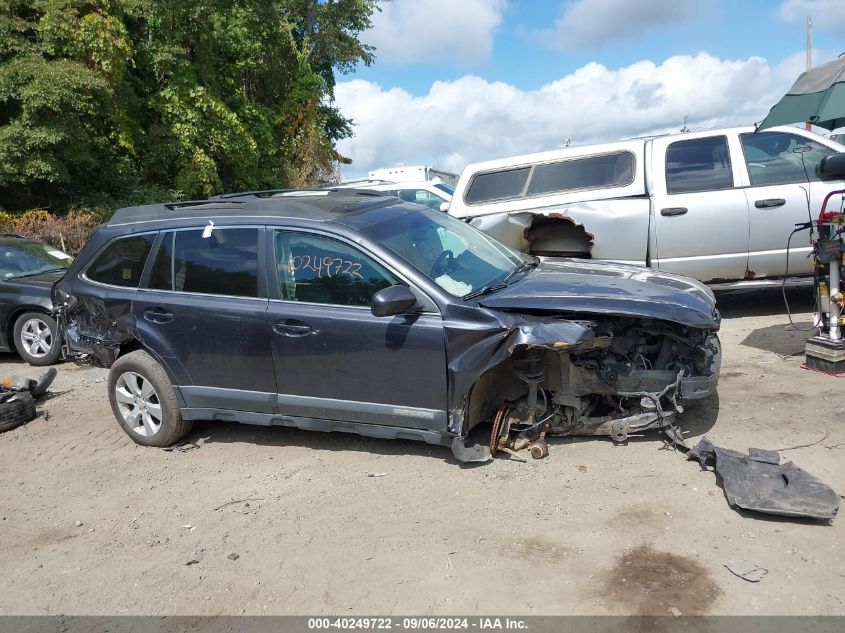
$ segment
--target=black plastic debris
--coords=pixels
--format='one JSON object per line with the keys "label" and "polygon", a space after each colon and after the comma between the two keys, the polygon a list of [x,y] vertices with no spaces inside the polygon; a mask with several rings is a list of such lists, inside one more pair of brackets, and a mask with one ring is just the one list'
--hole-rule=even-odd
{"label": "black plastic debris", "polygon": [[0,432],[9,431],[35,418],[37,414],[35,401],[46,394],[48,388],[55,378],[57,373],[55,368],[50,368],[36,380],[14,376],[0,379]]}
{"label": "black plastic debris", "polygon": [[698,461],[702,468],[712,464],[720,478],[729,505],[736,508],[774,515],[825,520],[832,520],[838,511],[839,498],[834,490],[791,462],[780,464],[780,456],[777,452],[752,448],[745,454],[714,445],[704,436],[699,443],[687,453],[687,459]]}

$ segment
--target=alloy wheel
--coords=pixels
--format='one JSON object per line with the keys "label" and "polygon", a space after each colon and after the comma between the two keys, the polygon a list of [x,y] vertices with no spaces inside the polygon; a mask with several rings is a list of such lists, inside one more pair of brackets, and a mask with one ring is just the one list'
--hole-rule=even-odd
{"label": "alloy wheel", "polygon": [[151,382],[138,373],[129,371],[120,375],[115,385],[115,394],[119,411],[128,428],[139,435],[149,437],[156,435],[161,428],[163,416],[160,400]]}
{"label": "alloy wheel", "polygon": [[24,323],[20,333],[21,342],[31,356],[35,358],[42,358],[48,355],[53,345],[53,333],[49,325],[41,319],[37,318],[31,318]]}

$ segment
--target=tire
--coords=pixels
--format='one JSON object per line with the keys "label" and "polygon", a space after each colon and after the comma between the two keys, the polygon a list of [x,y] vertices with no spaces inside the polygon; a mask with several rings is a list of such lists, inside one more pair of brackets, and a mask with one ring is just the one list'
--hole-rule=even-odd
{"label": "tire", "polygon": [[164,447],[172,445],[186,435],[192,427],[193,423],[182,419],[179,404],[169,378],[163,367],[145,351],[139,350],[118,358],[111,368],[108,381],[109,399],[114,415],[121,427],[133,441],[143,446]]}
{"label": "tire", "polygon": [[0,432],[4,432],[15,428],[35,418],[36,414],[36,409],[34,400],[28,392],[19,392],[16,396],[14,400],[0,403]]}
{"label": "tire", "polygon": [[58,360],[61,353],[61,339],[56,321],[50,316],[41,312],[25,312],[16,319],[13,332],[15,348],[24,361],[33,366],[45,366],[55,364]]}

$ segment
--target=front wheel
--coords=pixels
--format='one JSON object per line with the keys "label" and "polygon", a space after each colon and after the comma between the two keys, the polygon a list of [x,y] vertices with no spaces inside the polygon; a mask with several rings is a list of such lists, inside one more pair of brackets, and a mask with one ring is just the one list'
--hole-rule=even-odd
{"label": "front wheel", "polygon": [[167,374],[158,362],[145,351],[139,350],[118,358],[110,370],[108,384],[111,407],[119,424],[132,440],[144,446],[163,447],[170,446],[186,435],[192,427],[192,422],[183,420],[175,393]]}
{"label": "front wheel", "polygon": [[58,360],[61,353],[61,339],[56,320],[46,314],[38,312],[26,312],[18,317],[15,323],[13,332],[15,348],[23,359],[32,366],[43,366],[55,364]]}

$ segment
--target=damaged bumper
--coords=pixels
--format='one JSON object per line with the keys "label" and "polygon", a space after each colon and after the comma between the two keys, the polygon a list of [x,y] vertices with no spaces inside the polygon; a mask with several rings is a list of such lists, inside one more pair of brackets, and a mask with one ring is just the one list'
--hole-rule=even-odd
{"label": "damaged bumper", "polygon": [[120,352],[120,342],[103,338],[96,337],[83,334],[79,323],[75,320],[68,320],[64,308],[57,308],[53,313],[63,334],[63,340],[62,355],[64,359],[82,363],[92,363],[105,367],[109,367],[114,363]]}

